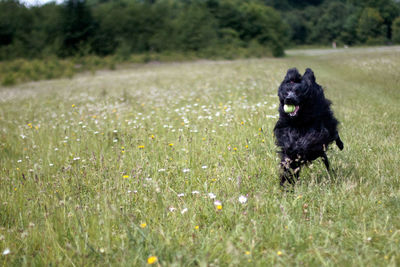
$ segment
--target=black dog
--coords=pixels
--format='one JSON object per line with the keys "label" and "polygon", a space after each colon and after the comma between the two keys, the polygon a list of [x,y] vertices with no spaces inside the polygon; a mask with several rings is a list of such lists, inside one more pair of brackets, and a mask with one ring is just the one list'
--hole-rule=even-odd
{"label": "black dog", "polygon": [[331,102],[325,98],[322,87],[316,83],[314,73],[308,67],[302,77],[296,68],[289,69],[285,77],[278,90],[278,94],[280,102],[279,111],[280,116],[275,126],[274,131],[277,146],[280,148],[281,164],[280,184],[283,185],[287,182],[291,184],[298,180],[300,169],[301,166],[314,160],[321,157],[328,171],[329,171],[329,162],[326,154],[327,146],[334,141],[341,151],[343,148],[343,144],[339,136],[337,128],[338,122],[334,116],[330,108]]}

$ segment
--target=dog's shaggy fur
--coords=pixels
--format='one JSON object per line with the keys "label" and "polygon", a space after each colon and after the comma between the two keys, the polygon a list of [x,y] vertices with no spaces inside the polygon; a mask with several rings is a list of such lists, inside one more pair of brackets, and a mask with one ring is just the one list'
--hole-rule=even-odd
{"label": "dog's shaggy fur", "polygon": [[[289,69],[285,77],[278,90],[279,102],[280,100],[279,112],[280,116],[275,126],[274,131],[277,145],[280,149],[279,153],[281,157],[281,165],[280,184],[283,185],[287,182],[291,184],[298,180],[301,166],[314,160],[321,157],[328,171],[329,171],[329,162],[326,154],[327,146],[334,141],[341,151],[343,148],[343,144],[339,136],[337,128],[338,122],[334,116],[330,108],[331,102],[325,98],[322,87],[316,83],[314,74],[312,70],[307,68],[303,76],[301,76],[296,68]],[[286,113],[283,108],[285,104],[295,106],[295,110],[290,113]]]}

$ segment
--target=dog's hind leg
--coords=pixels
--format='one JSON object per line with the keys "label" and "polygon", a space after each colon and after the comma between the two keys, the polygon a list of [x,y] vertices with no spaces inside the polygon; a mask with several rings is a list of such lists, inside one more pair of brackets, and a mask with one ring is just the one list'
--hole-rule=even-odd
{"label": "dog's hind leg", "polygon": [[342,141],[339,136],[338,134],[336,139],[336,141],[335,139],[336,144],[340,150],[343,150],[344,146],[343,142]]}

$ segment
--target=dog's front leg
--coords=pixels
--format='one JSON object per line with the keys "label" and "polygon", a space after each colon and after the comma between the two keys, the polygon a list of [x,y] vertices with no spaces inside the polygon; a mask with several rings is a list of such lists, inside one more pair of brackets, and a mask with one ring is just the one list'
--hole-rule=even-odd
{"label": "dog's front leg", "polygon": [[300,163],[299,165],[297,161],[292,160],[288,158],[284,158],[281,162],[281,164],[280,185],[284,187],[285,183],[293,184],[298,180],[300,172]]}
{"label": "dog's front leg", "polygon": [[330,164],[327,156],[325,152],[324,151],[321,157],[322,157],[322,160],[328,172],[330,171]]}

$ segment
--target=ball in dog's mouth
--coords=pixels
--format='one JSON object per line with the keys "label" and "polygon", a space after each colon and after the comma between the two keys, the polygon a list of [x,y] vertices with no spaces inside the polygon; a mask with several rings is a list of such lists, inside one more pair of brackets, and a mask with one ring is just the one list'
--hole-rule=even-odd
{"label": "ball in dog's mouth", "polygon": [[285,113],[289,113],[290,116],[294,116],[297,115],[298,109],[299,111],[299,106],[293,105],[291,105],[285,104],[283,108]]}

